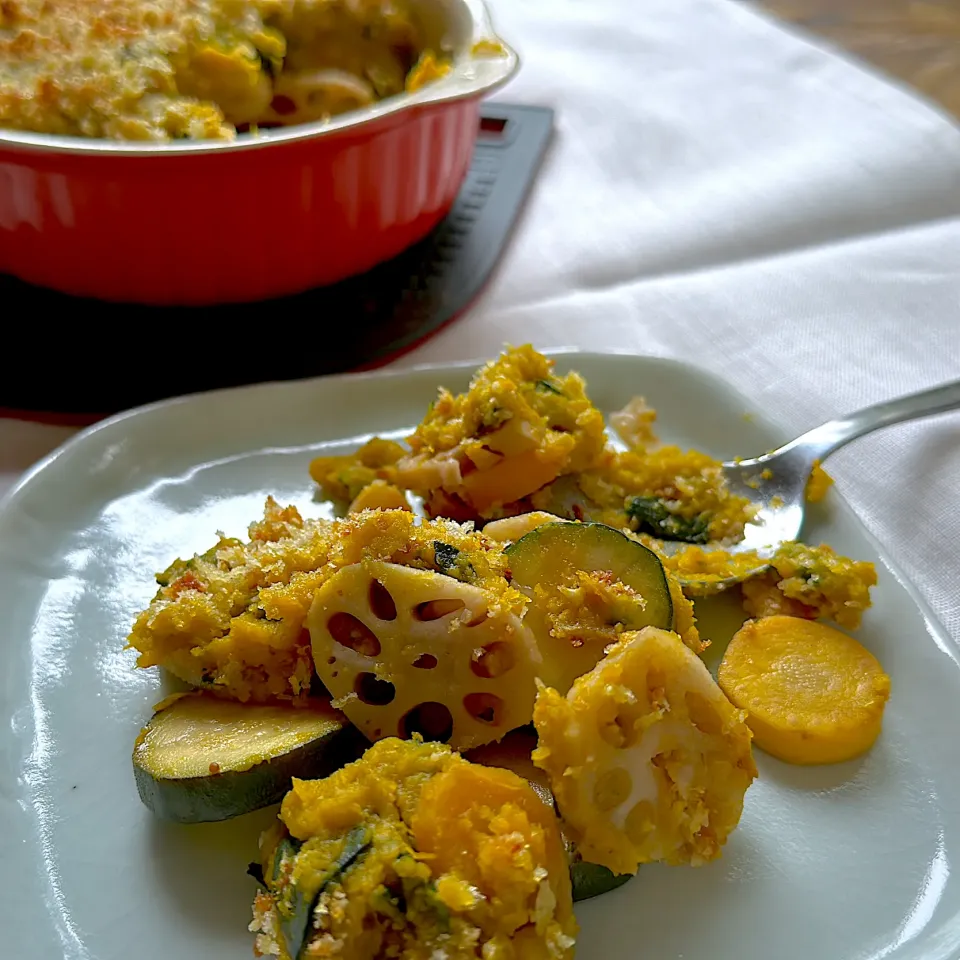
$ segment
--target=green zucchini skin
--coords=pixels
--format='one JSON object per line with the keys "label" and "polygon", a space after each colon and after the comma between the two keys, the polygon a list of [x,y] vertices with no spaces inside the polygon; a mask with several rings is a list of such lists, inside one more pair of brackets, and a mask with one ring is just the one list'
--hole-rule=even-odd
{"label": "green zucchini skin", "polygon": [[556,577],[565,577],[578,570],[590,572],[605,571],[635,590],[648,601],[644,617],[624,625],[628,629],[641,629],[647,625],[668,629],[673,625],[673,606],[666,574],[658,557],[651,550],[612,527],[596,522],[559,522],[543,524],[521,538],[507,548],[514,583],[522,589],[531,590],[538,583],[547,582]]}
{"label": "green zucchini skin", "polygon": [[292,860],[296,855],[302,845],[301,841],[297,840],[290,836],[285,836],[279,842],[273,855],[272,868],[270,872],[271,882],[275,888],[279,884],[285,860]]}
{"label": "green zucchini skin", "polygon": [[[669,581],[659,558],[651,550],[612,527],[594,522],[549,522],[533,529],[506,549],[514,586],[531,600],[525,619],[536,638],[543,656],[540,676],[543,682],[565,695],[577,678],[591,671],[604,655],[605,649],[627,631],[638,631],[649,626],[670,630],[674,625],[674,610]],[[585,574],[599,592],[589,605],[571,599],[575,593],[564,596],[564,591],[580,589],[579,578]],[[605,584],[612,588],[604,597]]]}
{"label": "green zucchini skin", "polygon": [[325,777],[340,767],[358,758],[368,744],[365,738],[344,719],[343,725],[282,755],[270,758],[242,771],[225,771],[197,777],[165,777],[156,775],[139,761],[135,750],[133,761],[134,778],[141,801],[160,819],[184,824],[223,821],[280,802],[291,787],[292,778],[312,779]]}
{"label": "green zucchini skin", "polygon": [[571,865],[571,875],[573,902],[580,902],[596,897],[622,886],[632,879],[631,875],[617,875],[604,866],[577,859]]}
{"label": "green zucchini skin", "polygon": [[[320,898],[330,884],[339,881],[343,874],[360,859],[372,847],[368,831],[362,826],[353,829],[346,837],[343,851],[326,876],[312,898],[308,901],[299,889],[292,887],[292,901],[288,909],[280,909],[280,928],[288,953],[296,960],[303,960],[310,943],[311,926],[310,922]],[[278,852],[278,862],[285,854],[281,852],[284,842],[282,839]],[[278,881],[279,869],[278,865],[274,872],[274,883]]]}

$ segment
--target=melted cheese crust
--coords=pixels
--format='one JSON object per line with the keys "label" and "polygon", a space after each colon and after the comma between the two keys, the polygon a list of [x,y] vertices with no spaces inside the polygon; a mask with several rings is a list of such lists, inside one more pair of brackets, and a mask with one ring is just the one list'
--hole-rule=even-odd
{"label": "melted cheese crust", "polygon": [[414,17],[405,0],[0,0],[0,126],[36,132],[128,140],[229,139],[250,125],[299,123],[326,118],[402,92],[411,80],[422,84],[422,46]]}

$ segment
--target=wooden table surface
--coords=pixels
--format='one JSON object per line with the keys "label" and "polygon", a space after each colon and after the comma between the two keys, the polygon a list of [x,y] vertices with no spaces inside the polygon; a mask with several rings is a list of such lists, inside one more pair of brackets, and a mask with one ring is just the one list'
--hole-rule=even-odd
{"label": "wooden table surface", "polygon": [[960,118],[960,0],[758,0],[769,11],[828,39],[866,61],[913,86],[955,116]]}

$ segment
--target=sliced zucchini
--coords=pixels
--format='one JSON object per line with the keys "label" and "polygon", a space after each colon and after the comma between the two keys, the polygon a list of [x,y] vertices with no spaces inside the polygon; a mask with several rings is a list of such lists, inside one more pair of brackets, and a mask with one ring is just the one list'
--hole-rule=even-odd
{"label": "sliced zucchini", "polygon": [[604,649],[624,631],[634,631],[650,625],[669,630],[674,624],[674,611],[668,581],[660,560],[651,550],[612,527],[597,523],[547,522],[531,531],[507,549],[513,583],[533,601],[525,620],[539,641],[544,662],[544,680],[564,694],[576,678],[591,670],[603,655]]}
{"label": "sliced zucchini", "polygon": [[224,700],[205,693],[192,693],[175,700],[155,714],[136,740],[133,757],[135,779],[142,802],[161,818],[185,823],[225,820],[280,801],[290,787],[292,777],[311,778],[324,776],[361,755],[365,742],[357,730],[324,699],[305,707],[245,704]]}
{"label": "sliced zucchini", "polygon": [[[477,748],[464,756],[467,760],[479,764],[507,769],[526,779],[537,794],[544,802],[555,809],[555,802],[548,777],[545,772],[534,765],[531,755],[537,744],[537,736],[531,729],[514,730],[500,741]],[[565,848],[569,857],[573,899],[576,902],[596,897],[621,886],[631,879],[631,875],[617,875],[604,866],[584,861],[564,829],[562,818],[560,824]]]}
{"label": "sliced zucchini", "polygon": [[612,527],[598,523],[555,522],[541,525],[507,548],[514,585],[531,590],[537,583],[556,583],[574,580],[578,571],[608,573],[644,598],[643,613],[639,607],[632,608],[631,622],[624,625],[629,629],[640,629],[644,626],[671,624],[673,612],[667,580],[660,560],[651,550]]}

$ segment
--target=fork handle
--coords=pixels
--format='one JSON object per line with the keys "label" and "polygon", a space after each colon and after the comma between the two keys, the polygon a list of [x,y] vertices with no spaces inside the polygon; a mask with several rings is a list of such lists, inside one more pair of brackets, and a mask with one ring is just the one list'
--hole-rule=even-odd
{"label": "fork handle", "polygon": [[960,409],[960,379],[926,390],[867,407],[846,417],[827,422],[802,435],[786,445],[779,452],[800,448],[812,460],[822,460],[851,441],[883,427]]}

